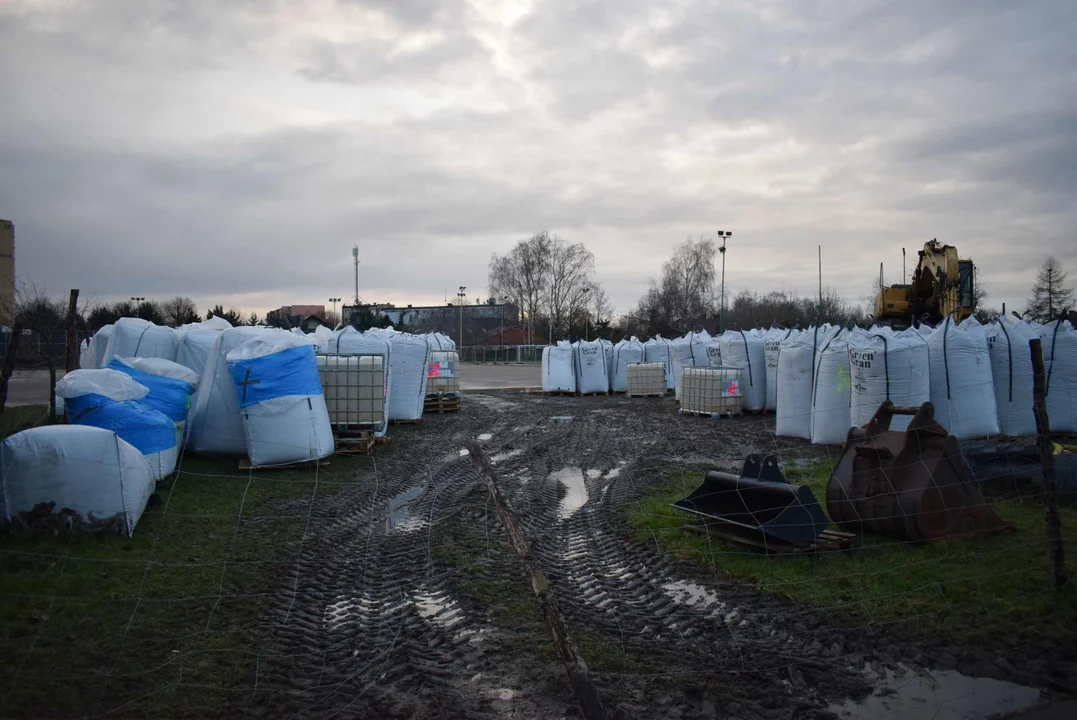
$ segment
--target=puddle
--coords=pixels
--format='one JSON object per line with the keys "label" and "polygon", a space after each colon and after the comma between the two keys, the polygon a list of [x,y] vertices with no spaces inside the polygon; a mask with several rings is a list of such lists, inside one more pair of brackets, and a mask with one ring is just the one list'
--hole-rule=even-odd
{"label": "puddle", "polygon": [[478,441],[490,441],[493,437],[493,433],[483,433],[478,436]]}
{"label": "puddle", "polygon": [[587,502],[588,495],[582,470],[578,467],[566,467],[559,471],[550,474],[550,479],[561,483],[566,489],[566,495],[561,499],[558,511],[558,518],[562,520],[569,518]]}
{"label": "puddle", "polygon": [[663,589],[675,603],[699,609],[711,609],[724,610],[725,604],[721,602],[713,591],[697,583],[680,580],[662,584]]}
{"label": "puddle", "polygon": [[493,455],[489,458],[493,465],[518,456],[523,453],[523,449],[515,449],[513,450],[507,451]]}
{"label": "puddle", "polygon": [[911,720],[929,717],[933,720],[968,720],[1005,715],[1031,708],[1039,702],[1041,693],[1037,689],[988,678],[973,678],[954,671],[932,671],[926,675],[908,674],[897,676],[891,671],[887,671],[887,679],[875,685],[872,695],[859,702],[850,700],[839,704],[831,704],[827,709],[842,718],[856,718],[860,720]]}
{"label": "puddle", "polygon": [[423,486],[417,486],[396,495],[388,501],[387,514],[385,521],[385,528],[388,533],[394,530],[409,530],[418,528],[423,524],[419,518],[411,518],[407,505],[421,495],[423,490]]}

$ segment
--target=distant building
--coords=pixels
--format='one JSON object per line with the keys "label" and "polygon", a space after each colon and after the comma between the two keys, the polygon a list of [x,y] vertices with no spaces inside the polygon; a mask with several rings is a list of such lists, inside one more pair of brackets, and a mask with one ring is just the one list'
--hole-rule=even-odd
{"label": "distant building", "polygon": [[11,221],[0,219],[0,324],[9,324],[13,322],[14,318],[15,290],[14,227]]}
{"label": "distant building", "polygon": [[283,307],[267,312],[266,323],[273,326],[286,328],[303,327],[305,332],[313,332],[313,327],[308,331],[304,325],[310,324],[311,318],[316,318],[318,324],[325,324],[325,305],[292,305]]}
{"label": "distant building", "polygon": [[354,315],[367,312],[382,317],[395,326],[405,326],[409,331],[418,332],[438,331],[450,336],[459,343],[462,330],[464,345],[476,345],[482,343],[489,333],[517,324],[517,308],[511,304],[467,304],[459,305],[449,304],[430,306],[414,306],[398,307],[392,304],[373,303],[361,305],[344,305],[342,309],[342,321],[350,325]]}

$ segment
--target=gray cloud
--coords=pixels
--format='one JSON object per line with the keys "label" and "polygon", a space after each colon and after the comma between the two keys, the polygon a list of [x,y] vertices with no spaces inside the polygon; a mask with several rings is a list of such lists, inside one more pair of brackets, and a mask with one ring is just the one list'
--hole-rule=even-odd
{"label": "gray cloud", "polygon": [[721,3],[540,2],[515,21],[492,12],[493,3],[368,0],[220,3],[102,2],[73,6],[11,3],[0,9],[0,87],[11,102],[0,120],[0,215],[16,221],[18,275],[61,292],[72,285],[95,290],[101,298],[180,294],[260,308],[350,293],[350,244],[362,247],[364,294],[401,301],[440,301],[439,288],[463,284],[483,294],[488,255],[541,228],[587,244],[597,255],[599,276],[622,311],[635,301],[676,241],[720,228],[734,229],[727,272],[731,289],[814,289],[816,244],[823,244],[825,280],[854,300],[865,294],[882,260],[895,280],[902,246],[912,251],[931,236],[953,242],[976,261],[994,303],[1020,304],[1042,257],[1051,252],[1077,270],[1074,197],[1077,187],[1077,8],[1063,0],[1026,7],[1000,2]]}

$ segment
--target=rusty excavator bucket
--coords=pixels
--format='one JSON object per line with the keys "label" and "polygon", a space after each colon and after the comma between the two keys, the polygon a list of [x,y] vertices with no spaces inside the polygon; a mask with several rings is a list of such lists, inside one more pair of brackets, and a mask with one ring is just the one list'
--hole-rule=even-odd
{"label": "rusty excavator bucket", "polygon": [[707,521],[716,521],[733,527],[739,535],[750,536],[765,546],[768,540],[795,545],[811,544],[826,529],[829,522],[821,507],[808,487],[789,484],[782,473],[776,457],[749,455],[740,476],[716,470],[707,472],[701,485],[688,496],[673,503],[673,507],[702,516]]}
{"label": "rusty excavator bucket", "polygon": [[[961,455],[957,439],[933,419],[933,406],[928,402],[919,407],[898,407],[886,400],[866,426],[849,430],[842,455],[830,478],[826,494],[827,510],[834,521],[861,531],[869,530],[902,539],[927,540],[947,537],[964,538],[1004,529],[1008,527],[986,502]],[[906,431],[891,431],[889,427],[894,414],[914,415]]]}

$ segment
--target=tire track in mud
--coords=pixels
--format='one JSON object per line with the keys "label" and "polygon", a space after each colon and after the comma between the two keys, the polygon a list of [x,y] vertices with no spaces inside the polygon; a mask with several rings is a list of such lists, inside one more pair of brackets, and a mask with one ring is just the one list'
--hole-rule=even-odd
{"label": "tire track in mud", "polygon": [[[267,653],[259,659],[258,693],[241,708],[253,715],[316,717],[498,717],[526,706],[499,704],[512,687],[529,699],[534,718],[563,713],[566,696],[526,677],[549,673],[548,662],[522,656],[480,605],[455,593],[454,575],[466,571],[440,559],[442,530],[456,528],[499,539],[504,534],[469,458],[460,453],[467,439],[483,439],[541,565],[553,582],[570,625],[585,628],[630,654],[661,655],[670,672],[749,673],[753,683],[789,692],[780,679],[765,677],[781,657],[802,652],[812,638],[801,639],[778,618],[785,606],[736,584],[688,576],[667,554],[625,537],[624,513],[650,480],[686,461],[698,463],[769,448],[774,436],[740,436],[744,426],[681,422],[667,401],[630,401],[619,397],[572,398],[490,394],[466,396],[461,414],[427,416],[419,426],[395,426],[393,440],[358,470],[360,482],[313,508],[310,530],[285,585],[259,629]],[[528,592],[510,556],[488,557],[490,571]]]}

